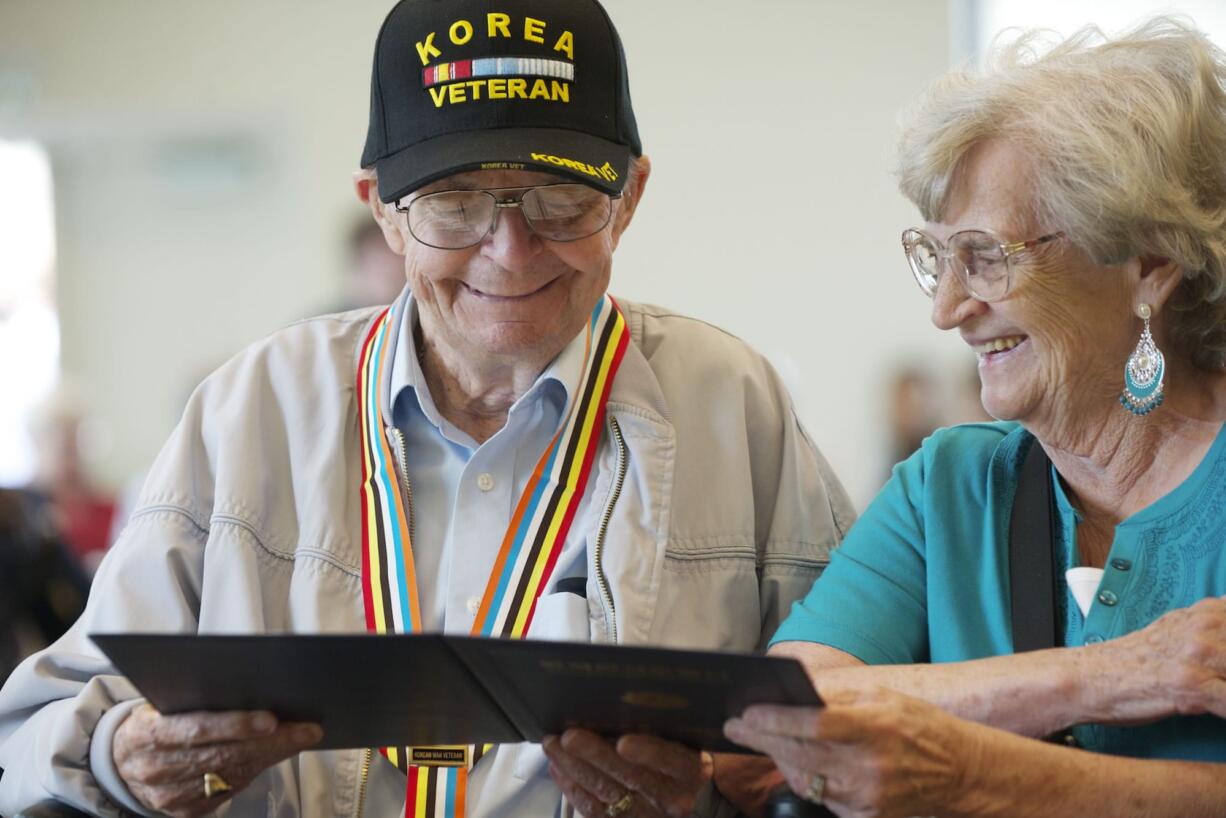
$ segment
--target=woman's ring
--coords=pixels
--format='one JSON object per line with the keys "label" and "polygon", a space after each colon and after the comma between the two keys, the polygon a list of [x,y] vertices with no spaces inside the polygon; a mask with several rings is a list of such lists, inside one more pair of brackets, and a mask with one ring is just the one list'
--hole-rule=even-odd
{"label": "woman's ring", "polygon": [[210,799],[220,794],[228,792],[232,789],[228,782],[216,773],[208,772],[203,775],[203,782],[204,798]]}
{"label": "woman's ring", "polygon": [[606,805],[605,814],[608,818],[616,818],[629,810],[633,801],[633,793],[627,792],[621,799],[611,804]]}
{"label": "woman's ring", "polygon": [[825,777],[819,773],[815,773],[805,793],[804,797],[809,801],[816,804],[821,804],[823,800],[826,781]]}

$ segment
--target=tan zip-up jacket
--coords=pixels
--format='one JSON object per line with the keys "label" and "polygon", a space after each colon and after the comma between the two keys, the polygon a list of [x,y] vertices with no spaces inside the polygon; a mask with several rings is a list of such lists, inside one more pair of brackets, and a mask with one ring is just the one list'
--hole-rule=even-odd
{"label": "tan zip-up jacket", "polygon": [[[61,640],[23,663],[0,692],[0,814],[51,796],[104,816],[139,807],[119,780],[110,757],[110,739],[139,696],[87,639],[90,632],[161,631],[212,633],[365,631],[361,587],[358,429],[354,391],[358,348],[377,312],[362,310],[299,322],[247,348],[201,384],[150,473],[137,512],[99,570],[85,614]],[[780,379],[763,358],[737,339],[709,325],[662,309],[621,301],[633,337],[611,391],[605,427],[590,484],[591,510],[571,531],[588,541],[588,612],[592,640],[731,650],[762,648],[795,599],[805,593],[852,521],[853,507],[800,425]],[[369,815],[397,815],[403,804],[404,777],[377,755],[363,777],[365,751],[306,752],[265,772],[221,810],[221,814],[330,816]],[[538,750],[518,745],[499,752],[469,790],[469,816],[518,815],[525,786],[551,786]],[[708,793],[702,812],[720,812],[719,798]],[[599,564],[594,544],[607,517]]]}

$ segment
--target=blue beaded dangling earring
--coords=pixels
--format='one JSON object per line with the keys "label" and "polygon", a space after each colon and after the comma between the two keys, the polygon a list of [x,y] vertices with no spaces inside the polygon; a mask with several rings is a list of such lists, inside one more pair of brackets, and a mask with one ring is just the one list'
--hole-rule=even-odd
{"label": "blue beaded dangling earring", "polygon": [[1139,343],[1129,358],[1125,368],[1125,387],[1120,396],[1120,404],[1135,415],[1142,416],[1148,414],[1161,405],[1164,399],[1163,381],[1165,370],[1164,356],[1155,344],[1150,331],[1150,319],[1152,312],[1150,305],[1143,303],[1138,306],[1137,314],[1145,323]]}

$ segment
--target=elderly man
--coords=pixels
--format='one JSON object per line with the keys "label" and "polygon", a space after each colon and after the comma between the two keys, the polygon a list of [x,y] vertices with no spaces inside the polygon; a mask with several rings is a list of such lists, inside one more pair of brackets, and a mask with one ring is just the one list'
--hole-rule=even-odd
{"label": "elderly man", "polygon": [[615,746],[579,730],[540,746],[476,748],[466,768],[417,767],[406,748],[309,752],[321,735],[315,725],[279,724],[268,712],[160,715],[100,656],[87,637],[97,631],[450,633],[751,650],[763,646],[792,600],[808,588],[853,516],[845,496],[796,420],[785,389],[767,363],[738,340],[699,321],[607,296],[612,256],[644,193],[651,167],[641,153],[619,37],[596,0],[505,0],[403,0],[389,15],[376,42],[368,139],[355,189],[404,263],[408,288],[393,306],[308,320],[268,337],[231,360],[201,386],[149,477],[140,509],[101,569],[87,611],[66,637],[19,669],[0,694],[0,812],[50,795],[99,813],[198,815],[226,805],[234,815],[552,815],[576,807],[585,814],[648,816],[718,810],[708,766],[666,742],[631,736]]}

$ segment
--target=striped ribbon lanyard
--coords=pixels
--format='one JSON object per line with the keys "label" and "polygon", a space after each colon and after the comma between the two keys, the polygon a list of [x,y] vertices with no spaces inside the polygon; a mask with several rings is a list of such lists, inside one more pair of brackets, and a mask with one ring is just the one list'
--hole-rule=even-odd
{"label": "striped ribbon lanyard", "polygon": [[[572,401],[568,416],[540,458],[515,508],[493,567],[471,633],[476,636],[522,638],[529,630],[539,596],[547,585],[584,492],[598,446],[609,391],[629,341],[628,325],[613,299],[606,294],[593,310],[586,337],[585,361],[578,401]],[[384,429],[378,391],[390,359],[393,314],[390,308],[377,319],[362,347],[357,376],[358,409],[362,447],[361,517],[363,599],[368,630],[377,633],[410,633],[422,631],[421,611],[407,516]],[[487,745],[475,747],[385,747],[380,752],[407,775],[405,818],[456,818],[464,815],[468,771],[492,748]]]}

